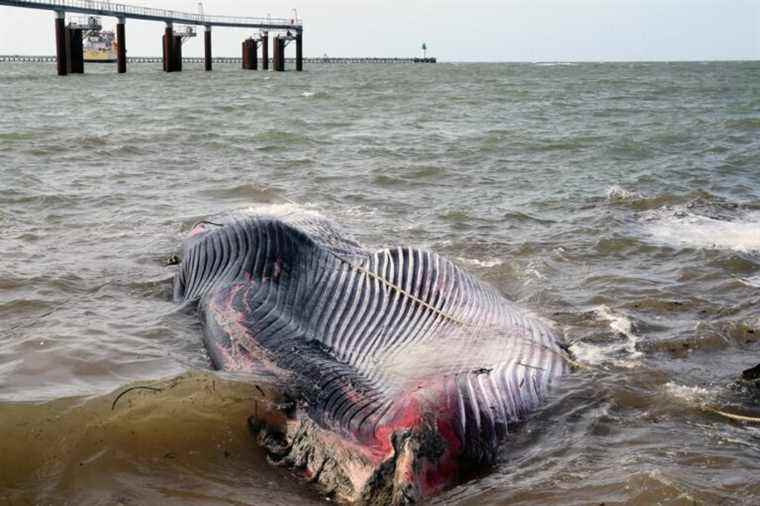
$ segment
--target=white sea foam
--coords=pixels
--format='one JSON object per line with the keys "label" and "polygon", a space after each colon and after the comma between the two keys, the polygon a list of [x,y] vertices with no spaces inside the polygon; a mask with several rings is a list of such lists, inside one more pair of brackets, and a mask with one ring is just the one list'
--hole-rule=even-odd
{"label": "white sea foam", "polygon": [[644,197],[640,193],[627,190],[618,185],[613,185],[608,188],[606,192],[608,201],[622,201],[638,199]]}
{"label": "white sea foam", "polygon": [[540,269],[543,265],[540,261],[534,260],[530,260],[524,269],[525,279],[522,286],[529,286],[537,282],[540,286],[547,279]]}
{"label": "white sea foam", "polygon": [[322,216],[319,212],[313,209],[310,209],[311,206],[307,204],[291,203],[279,203],[277,204],[258,204],[241,210],[240,212],[247,214],[252,214],[256,215],[263,214],[277,217],[281,217],[295,212],[299,212],[309,214],[316,216]]}
{"label": "white sea foam", "polygon": [[305,97],[310,97],[314,96],[314,92],[302,92],[302,94],[301,95]]}
{"label": "white sea foam", "polygon": [[597,344],[582,342],[573,343],[571,350],[582,363],[596,364],[610,363],[618,367],[631,368],[638,367],[643,353],[635,348],[640,339],[634,332],[631,320],[624,316],[615,314],[605,304],[594,308],[594,314],[597,319],[608,322],[610,330],[618,337],[624,337],[625,341],[620,341],[609,344]]}
{"label": "white sea foam", "polygon": [[679,400],[692,404],[704,405],[715,400],[716,395],[716,391],[701,387],[695,386],[686,386],[671,382],[664,385],[666,393]]}
{"label": "white sea foam", "polygon": [[755,212],[733,221],[722,220],[694,214],[684,209],[675,209],[667,212],[655,211],[646,214],[645,232],[655,240],[669,244],[680,245],[703,249],[727,249],[743,252],[760,252],[760,213]]}
{"label": "white sea foam", "polygon": [[624,336],[628,339],[627,349],[633,354],[638,353],[635,348],[638,338],[633,332],[633,325],[631,320],[624,316],[614,314],[607,305],[601,305],[593,309],[594,313],[597,318],[609,322],[610,329],[617,334]]}
{"label": "white sea foam", "polygon": [[576,342],[571,345],[570,349],[577,361],[583,364],[596,365],[615,361],[616,360],[611,358],[607,347],[584,342]]}
{"label": "white sea foam", "polygon": [[501,259],[495,258],[480,259],[476,259],[463,257],[457,257],[458,260],[465,264],[476,266],[476,267],[489,268],[495,267],[503,264],[505,262]]}
{"label": "white sea foam", "polygon": [[738,281],[748,286],[754,287],[756,288],[760,288],[760,275],[757,275],[746,278],[739,278]]}

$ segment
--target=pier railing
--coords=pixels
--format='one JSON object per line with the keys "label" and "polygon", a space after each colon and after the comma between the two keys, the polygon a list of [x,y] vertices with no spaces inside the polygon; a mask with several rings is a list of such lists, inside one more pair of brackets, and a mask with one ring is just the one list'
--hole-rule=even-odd
{"label": "pier railing", "polygon": [[136,6],[105,1],[83,0],[0,0],[0,5],[59,11],[124,18],[131,18],[192,25],[240,27],[272,29],[286,29],[301,30],[303,26],[302,21],[296,18],[246,17],[232,16],[207,15],[198,13],[189,13],[170,10]]}

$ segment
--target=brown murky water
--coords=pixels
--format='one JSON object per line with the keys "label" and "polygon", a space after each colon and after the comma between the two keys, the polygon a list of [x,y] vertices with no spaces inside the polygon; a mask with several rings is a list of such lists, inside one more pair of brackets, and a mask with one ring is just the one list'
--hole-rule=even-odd
{"label": "brown murky water", "polygon": [[[546,405],[513,433],[496,468],[436,498],[441,504],[758,504],[760,500],[760,425],[721,418],[708,408],[760,416],[760,387],[737,379],[760,360],[760,63],[527,65],[315,66],[303,74],[245,73],[231,66],[166,75],[150,65],[133,65],[126,76],[113,75],[110,68],[88,66],[86,75],[57,79],[48,65],[0,64],[0,496],[0,504],[310,504],[326,501],[290,471],[269,465],[247,430],[247,420],[264,401],[256,379],[209,372],[196,319],[178,312],[168,297],[173,268],[164,264],[194,222],[214,212],[263,204],[309,207],[340,221],[368,245],[413,244],[439,251],[557,325],[587,367],[558,385]],[[134,384],[161,389],[129,391],[111,408],[118,394]]]}

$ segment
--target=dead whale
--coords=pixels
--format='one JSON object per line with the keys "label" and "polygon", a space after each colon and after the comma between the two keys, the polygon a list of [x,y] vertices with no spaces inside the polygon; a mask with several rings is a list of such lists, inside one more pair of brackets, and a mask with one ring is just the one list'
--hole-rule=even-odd
{"label": "dead whale", "polygon": [[473,468],[493,463],[512,426],[543,401],[550,384],[570,369],[572,361],[558,336],[547,323],[510,301],[439,254],[404,246],[369,251],[331,221],[308,211],[233,214],[196,225],[184,244],[174,283],[174,301],[197,308],[204,330],[205,344],[214,366],[222,370],[264,373],[275,380],[283,393],[275,409],[255,417],[260,441],[267,449],[271,460],[292,467],[342,501],[378,504],[407,504],[432,495],[457,482]]}

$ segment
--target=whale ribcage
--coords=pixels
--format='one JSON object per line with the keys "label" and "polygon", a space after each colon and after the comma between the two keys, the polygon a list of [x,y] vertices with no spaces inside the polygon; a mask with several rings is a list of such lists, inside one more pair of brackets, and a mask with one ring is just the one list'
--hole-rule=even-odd
{"label": "whale ribcage", "polygon": [[445,385],[451,407],[458,412],[458,430],[465,438],[498,440],[509,425],[539,404],[551,379],[566,371],[567,361],[557,336],[546,323],[502,297],[494,288],[475,279],[448,260],[430,251],[405,247],[367,251],[350,238],[344,240],[337,226],[317,216],[239,217],[199,238],[190,246],[180,268],[179,283],[184,283],[184,300],[200,299],[199,309],[205,316],[207,346],[216,365],[221,368],[260,367],[266,361],[294,375],[296,387],[317,422],[350,435],[372,433],[399,396],[435,382]]}

